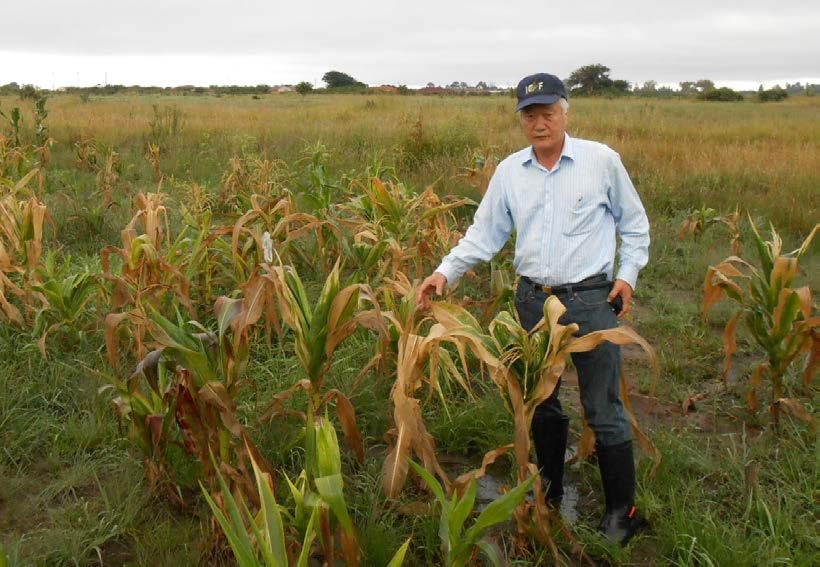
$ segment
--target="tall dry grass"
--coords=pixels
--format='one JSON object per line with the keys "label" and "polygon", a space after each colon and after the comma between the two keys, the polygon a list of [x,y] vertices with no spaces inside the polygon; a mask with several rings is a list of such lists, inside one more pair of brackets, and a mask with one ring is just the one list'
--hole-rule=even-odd
{"label": "tall dry grass", "polygon": [[[58,95],[49,100],[49,129],[58,144],[54,149],[57,163],[68,154],[75,140],[91,137],[126,152],[130,148],[142,155],[156,117],[154,105],[162,112],[174,106],[184,118],[182,130],[164,145],[168,173],[206,183],[218,172],[200,165],[206,155],[223,169],[234,153],[249,150],[294,160],[305,146],[322,140],[340,169],[360,169],[377,157],[397,168],[412,183],[427,184],[442,176],[444,191],[469,191],[454,177],[476,151],[502,156],[525,145],[510,97],[452,97],[332,95],[270,95],[257,100],[247,96],[116,96],[95,98],[86,103],[72,95]],[[711,103],[688,100],[604,99],[572,99],[570,134],[604,142],[620,153],[651,212],[669,214],[706,204],[726,211],[738,204],[770,219],[788,232],[805,233],[816,223],[820,172],[820,98],[798,97],[779,103]],[[6,97],[0,100],[0,108],[31,104]]]}

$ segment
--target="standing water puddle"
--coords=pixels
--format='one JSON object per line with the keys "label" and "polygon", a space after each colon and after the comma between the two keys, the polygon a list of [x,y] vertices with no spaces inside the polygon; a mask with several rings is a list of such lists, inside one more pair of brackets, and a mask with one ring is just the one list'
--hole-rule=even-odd
{"label": "standing water puddle", "polygon": [[[503,495],[501,488],[505,485],[509,486],[509,480],[496,478],[491,474],[487,474],[477,479],[476,511],[481,512],[492,502]],[[562,516],[567,523],[572,524],[576,523],[578,519],[578,514],[577,507],[579,499],[578,488],[565,477],[564,484],[564,494],[560,510]],[[534,496],[531,491],[526,498],[531,501]]]}

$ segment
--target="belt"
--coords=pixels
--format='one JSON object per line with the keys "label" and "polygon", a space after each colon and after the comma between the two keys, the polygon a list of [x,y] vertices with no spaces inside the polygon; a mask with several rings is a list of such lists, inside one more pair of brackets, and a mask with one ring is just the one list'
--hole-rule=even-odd
{"label": "belt", "polygon": [[553,286],[542,285],[525,276],[521,276],[521,280],[549,295],[565,294],[569,295],[574,291],[584,291],[608,287],[612,284],[607,278],[606,274],[602,273],[588,277],[578,283],[568,284],[564,284]]}

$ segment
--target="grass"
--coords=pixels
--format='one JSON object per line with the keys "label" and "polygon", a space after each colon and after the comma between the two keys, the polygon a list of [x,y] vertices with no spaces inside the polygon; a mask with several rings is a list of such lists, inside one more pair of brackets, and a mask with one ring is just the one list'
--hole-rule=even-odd
{"label": "grass", "polygon": [[[780,435],[741,427],[737,417],[745,392],[744,363],[756,355],[741,336],[738,382],[725,388],[720,381],[721,329],[727,313],[716,310],[709,325],[700,321],[700,288],[707,265],[727,255],[728,241],[717,227],[696,240],[677,241],[677,227],[689,209],[707,205],[726,213],[739,204],[757,217],[772,220],[790,244],[796,245],[816,222],[819,173],[817,98],[799,98],[776,104],[584,99],[572,101],[571,134],[608,143],[621,154],[649,211],[653,237],[650,264],[641,274],[633,323],[658,349],[663,363],[659,398],[672,406],[695,392],[709,392],[694,416],[712,414],[725,428],[701,428],[697,419],[657,420],[647,424],[664,457],[656,478],[649,480],[642,462],[639,501],[654,527],[624,550],[607,547],[588,527],[596,522],[602,500],[596,467],[585,463],[576,471],[583,504],[578,534],[589,554],[613,564],[743,565],[818,564],[820,544],[816,534],[816,437],[789,421]],[[105,97],[85,102],[68,95],[49,99],[49,132],[55,139],[44,195],[58,230],[47,246],[72,255],[75,266],[99,265],[99,249],[119,242],[119,231],[130,218],[130,200],[137,191],[156,189],[151,167],[144,157],[148,140],[161,143],[160,163],[173,214],[190,201],[192,182],[216,199],[234,154],[280,159],[286,164],[282,183],[293,183],[303,174],[305,150],[323,142],[334,179],[376,163],[395,168],[400,179],[419,190],[435,181],[440,192],[479,197],[462,173],[476,153],[501,157],[524,144],[509,98],[360,96],[168,97]],[[108,371],[100,330],[76,340],[49,343],[49,359],[42,360],[34,337],[0,325],[0,541],[13,565],[92,564],[180,565],[228,562],[212,554],[208,507],[192,496],[192,509],[182,511],[147,491],[141,468],[115,418],[100,373]],[[386,403],[391,381],[372,375],[351,395],[369,452],[363,466],[345,458],[347,498],[360,533],[365,565],[384,565],[407,536],[414,535],[407,564],[435,564],[440,560],[436,519],[405,514],[378,491],[390,411]],[[285,472],[298,470],[302,463],[300,423],[292,418],[253,423],[270,396],[303,377],[288,340],[281,344],[254,343],[247,381],[239,396],[239,411],[263,454]],[[447,411],[435,403],[425,406],[426,420],[440,451],[475,464],[484,451],[511,441],[512,425],[491,384],[477,386],[475,399],[449,391]],[[89,136],[117,151],[123,164],[114,207],[101,211],[93,174],[76,167],[73,143]],[[350,394],[354,379],[373,351],[367,333],[358,333],[340,347],[327,384]],[[195,494],[197,469],[180,453],[181,484]],[[804,281],[817,282],[817,254],[806,257]],[[475,282],[466,282],[458,292],[481,293],[484,267]],[[538,564],[538,551],[513,558],[513,565]],[[402,503],[425,498],[411,485]],[[0,108],[30,103],[2,97]],[[756,485],[744,480],[757,467]],[[173,113],[181,126],[173,132]],[[814,389],[807,396],[817,406]]]}

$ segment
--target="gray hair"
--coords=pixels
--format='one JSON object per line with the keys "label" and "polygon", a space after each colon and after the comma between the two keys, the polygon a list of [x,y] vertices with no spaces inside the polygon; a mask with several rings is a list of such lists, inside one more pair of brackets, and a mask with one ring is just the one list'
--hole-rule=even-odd
{"label": "gray hair", "polygon": [[570,106],[568,100],[562,97],[558,101],[565,115],[568,111]]}

